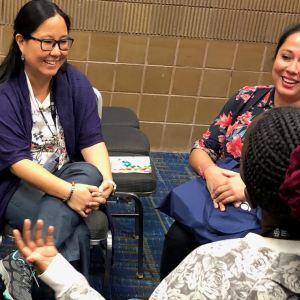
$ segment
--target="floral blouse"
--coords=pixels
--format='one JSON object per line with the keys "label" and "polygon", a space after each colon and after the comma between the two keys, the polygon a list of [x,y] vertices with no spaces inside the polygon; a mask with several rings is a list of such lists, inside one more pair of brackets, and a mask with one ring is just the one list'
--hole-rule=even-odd
{"label": "floral blouse", "polygon": [[275,88],[271,84],[270,86],[246,86],[239,90],[238,93],[230,98],[214,121],[200,139],[195,142],[192,149],[198,148],[206,151],[211,158],[215,161],[220,158],[225,158],[229,157],[239,161],[241,156],[241,152],[246,129],[254,117],[272,108],[274,104],[274,96]]}
{"label": "floral blouse", "polygon": [[299,299],[300,291],[300,241],[284,240],[267,238],[251,233],[242,239],[237,239],[214,242],[198,247],[183,260],[159,285],[154,291],[149,300],[184,300],[209,299],[213,300],[224,299],[262,299],[266,300],[270,299]]}

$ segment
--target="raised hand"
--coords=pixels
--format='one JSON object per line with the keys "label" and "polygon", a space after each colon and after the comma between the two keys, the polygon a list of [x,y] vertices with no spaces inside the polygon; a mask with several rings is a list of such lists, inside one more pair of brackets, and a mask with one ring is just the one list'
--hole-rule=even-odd
{"label": "raised hand", "polygon": [[43,220],[38,220],[35,227],[34,238],[31,238],[31,222],[29,219],[25,219],[24,222],[22,235],[18,229],[13,230],[13,234],[15,239],[16,246],[22,255],[29,263],[33,264],[40,273],[44,272],[57,254],[58,252],[55,246],[54,241],[54,227],[49,225],[45,238],[42,237],[42,231],[44,224]]}

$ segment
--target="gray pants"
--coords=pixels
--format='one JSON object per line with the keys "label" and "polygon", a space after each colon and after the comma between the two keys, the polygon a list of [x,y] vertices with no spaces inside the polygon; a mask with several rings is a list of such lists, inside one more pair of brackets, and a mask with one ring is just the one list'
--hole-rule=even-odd
{"label": "gray pants", "polygon": [[[34,225],[37,219],[44,219],[44,234],[50,225],[55,226],[55,243],[57,248],[68,261],[73,261],[80,260],[82,274],[88,279],[90,256],[89,231],[82,217],[73,210],[65,203],[59,199],[44,193],[22,181],[20,186],[14,194],[8,205],[5,216],[6,222],[14,228],[22,229],[24,219],[28,218],[32,220]],[[71,182],[87,184],[99,186],[102,180],[102,176],[96,167],[86,162],[76,162],[67,164],[53,174],[66,181]]]}

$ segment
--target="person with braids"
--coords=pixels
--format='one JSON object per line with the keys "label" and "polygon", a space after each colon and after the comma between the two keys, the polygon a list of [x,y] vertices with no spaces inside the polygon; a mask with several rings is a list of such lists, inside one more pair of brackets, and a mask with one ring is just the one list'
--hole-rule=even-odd
{"label": "person with braids", "polygon": [[226,104],[201,139],[196,141],[190,153],[189,162],[198,177],[175,188],[159,203],[158,209],[175,219],[165,237],[161,259],[160,272],[161,280],[170,273],[193,249],[203,244],[224,239],[244,237],[248,232],[258,232],[260,228],[260,209],[248,209],[244,192],[245,185],[239,174],[241,153],[246,130],[253,118],[270,109],[283,106],[300,107],[300,23],[288,27],[279,39],[273,59],[272,76],[275,85],[265,86],[246,86],[239,90]]}
{"label": "person with braids", "polygon": [[261,235],[249,233],[243,238],[231,239],[215,242],[200,246],[191,253],[160,283],[151,296],[149,300],[177,299],[299,299],[300,295],[300,129],[300,108],[280,107],[271,110],[255,118],[247,131],[242,155],[241,174],[246,186],[245,193],[249,204],[253,207],[259,206],[262,210]]}
{"label": "person with braids", "polygon": [[[15,19],[13,37],[10,49],[0,67],[0,206],[0,227],[6,222],[14,228],[22,229],[24,219],[31,218],[34,222],[41,217],[47,226],[56,226],[55,244],[66,259],[79,269],[87,279],[89,274],[90,234],[88,226],[95,217],[103,219],[106,227],[107,221],[105,202],[115,187],[112,176],[108,154],[101,130],[101,123],[98,114],[96,97],[88,79],[74,67],[66,62],[74,40],[70,35],[70,18],[53,1],[41,0],[29,1],[21,7]],[[33,278],[32,266],[27,263],[17,250],[0,261],[0,274],[6,286],[5,296],[9,299],[32,300],[31,289]],[[39,299],[46,299],[40,295]]]}

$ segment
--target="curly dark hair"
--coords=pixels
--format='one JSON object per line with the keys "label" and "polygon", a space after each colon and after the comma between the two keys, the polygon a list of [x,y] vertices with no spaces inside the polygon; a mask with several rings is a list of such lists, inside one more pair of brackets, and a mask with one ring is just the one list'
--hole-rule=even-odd
{"label": "curly dark hair", "polygon": [[[300,145],[300,108],[281,107],[275,108],[259,116],[258,119],[253,121],[248,130],[243,150],[242,169],[243,178],[247,188],[247,192],[251,200],[251,202],[270,212],[282,215],[286,215],[290,213],[290,209],[288,205],[282,201],[278,193],[281,186],[285,179],[287,169],[292,151]],[[300,194],[297,200],[300,201]]]}

